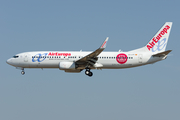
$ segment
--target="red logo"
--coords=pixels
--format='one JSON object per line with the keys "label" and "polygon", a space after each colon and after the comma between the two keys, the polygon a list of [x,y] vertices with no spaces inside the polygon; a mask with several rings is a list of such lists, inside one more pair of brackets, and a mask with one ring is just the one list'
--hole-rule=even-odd
{"label": "red logo", "polygon": [[121,64],[125,64],[127,61],[127,55],[122,53],[120,54],[118,54],[116,58],[116,61]]}
{"label": "red logo", "polygon": [[106,40],[101,47],[102,49],[106,43]]}
{"label": "red logo", "polygon": [[163,35],[165,35],[170,28],[170,26],[166,25],[164,29],[155,37],[151,40],[153,41],[148,43],[150,44],[147,45],[147,47],[149,50],[154,47],[155,44],[161,39]]}
{"label": "red logo", "polygon": [[70,56],[71,56],[71,53],[60,53],[56,52],[56,53],[51,52],[47,55],[50,56],[67,56],[65,57]]}

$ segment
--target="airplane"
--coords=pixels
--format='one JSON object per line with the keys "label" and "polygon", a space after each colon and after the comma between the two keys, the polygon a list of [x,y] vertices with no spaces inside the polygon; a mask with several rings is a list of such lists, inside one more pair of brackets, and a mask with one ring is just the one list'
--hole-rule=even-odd
{"label": "airplane", "polygon": [[25,73],[24,68],[42,68],[40,69],[49,68],[60,68],[58,69],[63,70],[66,72],[74,73],[78,73],[82,71],[83,70],[85,70],[85,74],[91,77],[93,74],[90,69],[119,69],[136,67],[149,64],[152,64],[159,61],[166,59],[168,54],[173,50],[169,50],[165,51],[167,44],[172,25],[172,22],[166,22],[162,27],[148,43],[147,45],[141,48],[133,50],[126,52],[119,51],[117,52],[103,52],[103,51],[106,47],[109,37],[107,37],[103,43],[99,48],[94,51],[90,52],[80,51],[46,51],[26,52],[20,53],[7,60],[6,62],[10,65],[22,70],[21,74],[24,75]]}

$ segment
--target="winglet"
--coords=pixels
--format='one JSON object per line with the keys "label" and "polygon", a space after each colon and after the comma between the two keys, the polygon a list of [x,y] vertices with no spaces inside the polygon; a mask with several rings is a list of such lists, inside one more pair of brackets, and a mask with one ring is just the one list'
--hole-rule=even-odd
{"label": "winglet", "polygon": [[106,46],[107,40],[108,42],[109,37],[107,37],[103,43],[100,48],[105,48]]}

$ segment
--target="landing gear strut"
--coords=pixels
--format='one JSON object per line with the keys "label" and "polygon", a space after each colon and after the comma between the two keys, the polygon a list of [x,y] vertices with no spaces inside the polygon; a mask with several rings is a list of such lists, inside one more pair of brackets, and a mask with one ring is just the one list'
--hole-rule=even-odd
{"label": "landing gear strut", "polygon": [[90,77],[94,74],[89,70],[91,69],[86,69],[85,74],[89,76]]}

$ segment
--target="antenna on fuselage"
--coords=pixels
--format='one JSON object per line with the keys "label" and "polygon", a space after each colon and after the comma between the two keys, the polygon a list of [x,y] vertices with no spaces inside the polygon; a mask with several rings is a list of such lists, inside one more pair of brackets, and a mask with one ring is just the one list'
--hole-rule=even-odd
{"label": "antenna on fuselage", "polygon": [[122,52],[121,48],[118,52]]}

